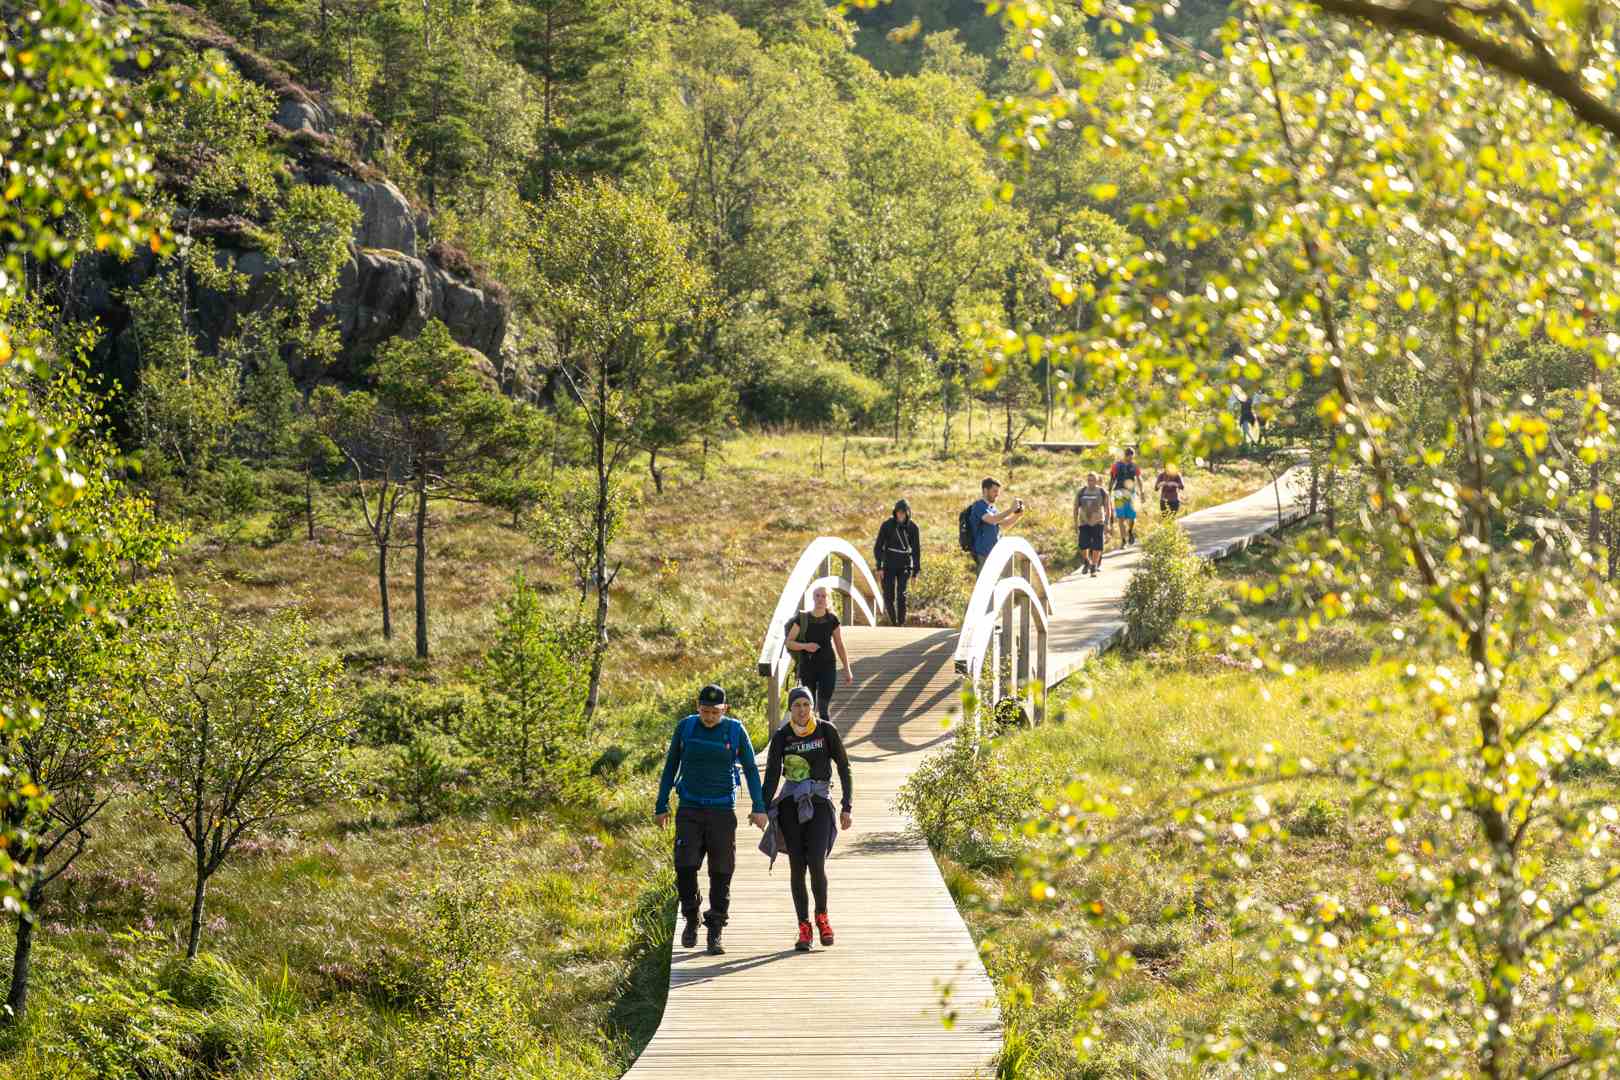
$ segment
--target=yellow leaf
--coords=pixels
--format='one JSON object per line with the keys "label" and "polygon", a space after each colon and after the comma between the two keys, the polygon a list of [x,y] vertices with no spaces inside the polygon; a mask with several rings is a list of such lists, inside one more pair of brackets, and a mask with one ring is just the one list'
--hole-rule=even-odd
{"label": "yellow leaf", "polygon": [[1116,197],[1118,193],[1118,185],[1111,183],[1101,183],[1092,186],[1089,192],[1092,198],[1098,201],[1108,201]]}

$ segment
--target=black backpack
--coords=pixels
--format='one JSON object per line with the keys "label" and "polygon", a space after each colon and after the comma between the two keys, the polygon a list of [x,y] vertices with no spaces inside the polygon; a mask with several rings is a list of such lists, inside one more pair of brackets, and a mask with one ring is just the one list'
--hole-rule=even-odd
{"label": "black backpack", "polygon": [[970,516],[973,503],[959,513],[959,529],[958,538],[959,546],[964,552],[973,553],[975,549],[975,543],[973,523]]}

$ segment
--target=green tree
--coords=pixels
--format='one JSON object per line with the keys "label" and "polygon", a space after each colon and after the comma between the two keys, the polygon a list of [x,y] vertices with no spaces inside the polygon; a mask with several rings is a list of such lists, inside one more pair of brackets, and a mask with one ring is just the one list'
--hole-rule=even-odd
{"label": "green tree", "polygon": [[608,621],[610,591],[617,569],[609,570],[608,545],[615,479],[639,448],[675,375],[666,351],[673,328],[695,309],[706,289],[706,274],[687,256],[687,238],[651,199],[599,180],[561,193],[544,219],[533,252],[543,282],[538,314],[552,330],[567,387],[580,404],[591,438],[590,452],[594,483],[590,517],[592,540],[592,582],[598,591],[586,715],[588,721],[597,706]]}
{"label": "green tree", "polygon": [[[18,912],[6,1016],[12,1022],[26,1013],[34,934],[49,888],[89,846],[93,824],[114,795],[121,771],[143,735],[143,724],[128,700],[142,657],[140,634],[167,594],[164,582],[137,575],[154,567],[176,536],[156,524],[150,506],[116,477],[121,469],[112,445],[96,435],[98,401],[78,379],[83,357],[39,381],[26,378],[20,368],[0,369],[0,410],[31,410],[54,425],[76,432],[74,465],[83,480],[79,497],[57,513],[57,528],[84,541],[75,548],[47,547],[30,570],[39,589],[78,595],[103,616],[89,621],[71,606],[37,604],[0,607],[0,699],[36,702],[38,723],[0,744],[0,767],[44,789],[49,803],[21,799],[5,806],[4,826],[17,840],[10,848],[26,906]],[[34,502],[34,515],[44,509],[29,477],[9,470],[22,463],[12,456],[1,458],[12,494]],[[11,325],[38,343],[38,311]],[[76,343],[80,350],[90,347],[88,334]]]}
{"label": "green tree", "polygon": [[596,101],[589,82],[594,70],[625,47],[625,35],[614,16],[613,6],[605,0],[524,0],[512,25],[513,49],[517,61],[538,83],[540,115],[537,154],[529,169],[536,193],[543,202],[554,197],[558,173],[583,178],[601,174],[619,176],[642,155],[639,120],[621,104],[616,108]]}
{"label": "green tree", "polygon": [[533,797],[545,785],[555,786],[583,756],[588,730],[584,712],[591,641],[590,625],[582,620],[561,621],[544,609],[539,593],[519,573],[498,614],[496,637],[479,668],[478,681],[483,693],[483,709],[468,727],[466,743],[501,775],[509,792],[521,798]]}
{"label": "green tree", "polygon": [[913,402],[931,389],[918,362],[928,351],[948,348],[955,304],[973,290],[996,282],[1015,251],[1016,213],[995,198],[995,186],[980,151],[962,131],[930,124],[873,95],[856,103],[848,131],[849,211],[836,232],[836,259],[846,301],[839,332],[848,351],[865,359],[871,371],[886,378],[893,395],[892,436],[898,441]]}
{"label": "green tree", "polygon": [[[37,626],[56,620],[70,633],[107,616],[89,591],[73,589],[49,568],[92,550],[100,538],[73,510],[107,474],[81,453],[75,423],[47,415],[20,385],[25,379],[50,380],[48,357],[39,340],[18,329],[17,304],[33,267],[67,264],[86,248],[127,256],[142,248],[164,248],[163,222],[146,211],[152,165],[140,142],[141,131],[114,67],[127,59],[128,31],[103,24],[87,4],[66,0],[19,12],[0,37],[0,69],[7,71],[7,123],[0,127],[0,156],[9,166],[0,206],[0,380],[8,401],[0,411],[0,608]],[[23,771],[0,774],[0,809],[5,810],[0,849],[0,890],[9,899],[18,892],[14,814],[41,812],[39,783]],[[0,739],[11,745],[45,720],[45,706],[26,689],[9,685],[0,690]],[[78,230],[73,222],[94,223]]]}
{"label": "green tree", "polygon": [[375,395],[364,390],[345,394],[334,386],[321,386],[311,398],[312,450],[322,449],[321,439],[327,440],[342,455],[351,483],[346,489],[354,506],[359,510],[366,529],[365,536],[377,554],[375,566],[383,639],[392,640],[392,623],[389,589],[389,553],[401,545],[395,536],[400,506],[407,493],[410,462],[408,447],[397,417],[380,406]]}
{"label": "green tree", "polygon": [[[1579,777],[1620,754],[1620,727],[1610,700],[1620,668],[1615,591],[1572,522],[1613,504],[1606,492],[1574,480],[1615,453],[1617,437],[1601,384],[1619,342],[1608,329],[1620,283],[1612,252],[1620,227],[1614,208],[1584,194],[1614,174],[1613,144],[1587,137],[1565,98],[1458,59],[1446,45],[1419,37],[1367,42],[1295,8],[1257,1],[1240,6],[1219,61],[1163,79],[1147,12],[1111,61],[1088,58],[1048,73],[1062,82],[996,110],[1008,132],[1034,132],[1060,116],[1138,154],[1160,174],[1130,212],[1167,230],[1170,250],[1133,253],[1075,292],[1099,315],[1093,334],[1048,342],[1079,351],[1096,406],[1155,425],[1202,406],[1178,442],[1205,452],[1233,441],[1231,419],[1213,410],[1231,385],[1256,386],[1321,418],[1347,512],[1296,541],[1267,600],[1288,612],[1277,636],[1246,623],[1233,638],[1258,662],[1287,675],[1287,642],[1357,614],[1377,612],[1397,657],[1385,667],[1394,688],[1368,708],[1412,716],[1414,730],[1393,755],[1362,746],[1350,730],[1327,762],[1277,758],[1268,749],[1226,760],[1168,804],[1178,809],[1113,826],[1109,793],[1075,787],[1074,816],[1050,826],[1071,856],[1086,859],[1157,821],[1205,853],[1206,902],[1223,904],[1244,955],[1273,974],[1277,1009],[1264,1026],[1201,1032],[1189,1041],[1199,1062],[1318,1075],[1524,1076],[1610,1075],[1620,1028],[1598,1003],[1613,992],[1612,894],[1620,882],[1608,792],[1588,793]],[[1358,909],[1326,866],[1297,905],[1259,893],[1251,872],[1287,844],[1273,794],[1312,776],[1344,780],[1397,901]],[[1547,342],[1581,356],[1562,386],[1539,392],[1505,377],[1520,351]],[[1048,895],[1050,863],[1032,862],[1033,895]],[[1099,957],[1101,981],[1124,960]],[[1105,886],[1090,909],[1108,918]]]}
{"label": "green tree", "polygon": [[377,408],[388,415],[387,428],[396,435],[405,470],[402,478],[414,495],[415,607],[415,646],[418,659],[428,658],[427,558],[431,499],[476,499],[479,478],[488,468],[523,448],[524,425],[512,422],[512,404],[484,380],[476,366],[473,352],[457,344],[442,323],[434,320],[414,339],[395,339],[384,346],[372,368]]}
{"label": "green tree", "polygon": [[312,653],[304,620],[290,610],[276,613],[262,626],[243,625],[205,597],[195,594],[185,599],[182,612],[153,642],[162,662],[141,691],[145,705],[163,733],[140,773],[155,812],[182,832],[193,853],[194,881],[186,953],[195,958],[201,942],[206,891],[211,879],[245,836],[307,809],[343,798],[350,786],[341,765],[354,725],[338,698],[339,662]]}

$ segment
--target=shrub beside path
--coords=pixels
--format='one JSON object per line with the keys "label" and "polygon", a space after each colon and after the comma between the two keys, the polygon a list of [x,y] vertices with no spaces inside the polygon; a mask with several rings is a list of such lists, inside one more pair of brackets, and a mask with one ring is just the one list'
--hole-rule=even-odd
{"label": "shrub beside path", "polygon": [[[830,910],[838,944],[800,955],[792,949],[796,928],[783,856],[769,875],[752,826],[741,824],[725,956],[709,957],[701,949],[673,948],[668,1000],[659,1029],[626,1076],[704,1080],[739,1071],[832,1078],[963,1078],[989,1075],[1002,1042],[993,986],[930,851],[907,819],[894,810],[895,796],[913,769],[947,739],[960,709],[960,686],[952,664],[955,630],[849,627],[845,632],[857,684],[840,690],[832,715],[850,750],[854,783],[854,830],[840,835],[829,863]],[[1123,625],[1118,603],[1140,551],[1133,549],[1106,557],[1103,576],[1093,579],[1072,575],[1053,585],[1051,656],[1054,684],[1119,637]],[[1181,520],[1201,556],[1219,557],[1276,528],[1278,492],[1271,487]],[[1280,479],[1285,522],[1297,518],[1302,469]]]}

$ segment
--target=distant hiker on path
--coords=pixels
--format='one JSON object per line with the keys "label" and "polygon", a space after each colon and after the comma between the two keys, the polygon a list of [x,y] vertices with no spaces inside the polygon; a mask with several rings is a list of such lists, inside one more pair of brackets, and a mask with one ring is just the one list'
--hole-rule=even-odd
{"label": "distant hiker on path", "polygon": [[810,690],[814,696],[821,720],[828,720],[830,705],[836,685],[838,668],[841,663],[846,684],[854,682],[842,636],[839,618],[828,608],[828,589],[819,586],[812,594],[812,611],[799,613],[790,623],[786,634],[788,651],[796,653],[800,684]]}
{"label": "distant hiker on path", "polygon": [[1161,463],[1161,468],[1155,482],[1155,488],[1159,495],[1159,506],[1161,514],[1169,518],[1175,517],[1181,509],[1182,496],[1185,489],[1185,482],[1178,468],[1172,465]]}
{"label": "distant hiker on path", "polygon": [[889,611],[892,625],[905,626],[908,580],[920,572],[920,533],[912,518],[909,503],[901,498],[895,505],[890,518],[881,524],[874,546],[874,556],[883,590],[885,604]]}
{"label": "distant hiker on path", "polygon": [[687,716],[676,725],[666,757],[655,806],[656,821],[661,829],[668,821],[670,792],[673,787],[681,799],[675,817],[674,862],[680,906],[685,922],[680,941],[685,948],[695,948],[701,895],[697,883],[698,868],[707,857],[710,890],[709,909],[702,917],[707,928],[707,953],[723,956],[721,933],[728,920],[730,885],[735,866],[736,832],[735,794],[741,778],[746,780],[752,800],[751,823],[763,830],[768,822],[754,751],[745,726],[726,715],[726,696],[722,687],[710,683],[699,692],[697,714]]}
{"label": "distant hiker on path", "polygon": [[1015,524],[1024,513],[1024,504],[1022,499],[1015,500],[1013,507],[1005,512],[997,511],[996,502],[1003,486],[995,479],[987,477],[981,482],[981,498],[969,507],[967,513],[969,525],[972,531],[973,549],[976,569],[982,569],[985,560],[1000,538],[1002,526]]}
{"label": "distant hiker on path", "polygon": [[1077,492],[1074,505],[1074,517],[1078,547],[1082,560],[1082,572],[1095,576],[1099,573],[1107,526],[1112,518],[1112,506],[1108,492],[1099,484],[1097,472],[1088,472],[1085,483]]}
{"label": "distant hiker on path", "polygon": [[1120,544],[1122,548],[1135,542],[1136,500],[1140,485],[1140,471],[1134,459],[1134,450],[1128,447],[1123,450],[1123,456],[1112,464],[1109,471],[1109,484],[1113,502],[1113,515],[1119,527]]}
{"label": "distant hiker on path", "polygon": [[[770,824],[760,846],[774,860],[777,850],[787,850],[790,867],[790,886],[798,921],[797,951],[808,951],[813,943],[809,904],[812,891],[815,903],[815,927],[825,948],[834,945],[834,933],[829,920],[826,863],[839,829],[851,829],[852,787],[850,763],[838,729],[831,723],[815,718],[809,692],[800,686],[788,695],[789,720],[769,739],[765,783]],[[836,826],[829,792],[833,767],[837,766],[842,814]],[[807,893],[804,876],[808,872],[811,887]],[[777,783],[784,778],[786,782],[778,794]]]}
{"label": "distant hiker on path", "polygon": [[1255,410],[1255,402],[1254,395],[1244,394],[1240,397],[1239,408],[1239,422],[1245,443],[1258,443],[1260,439],[1260,425]]}

